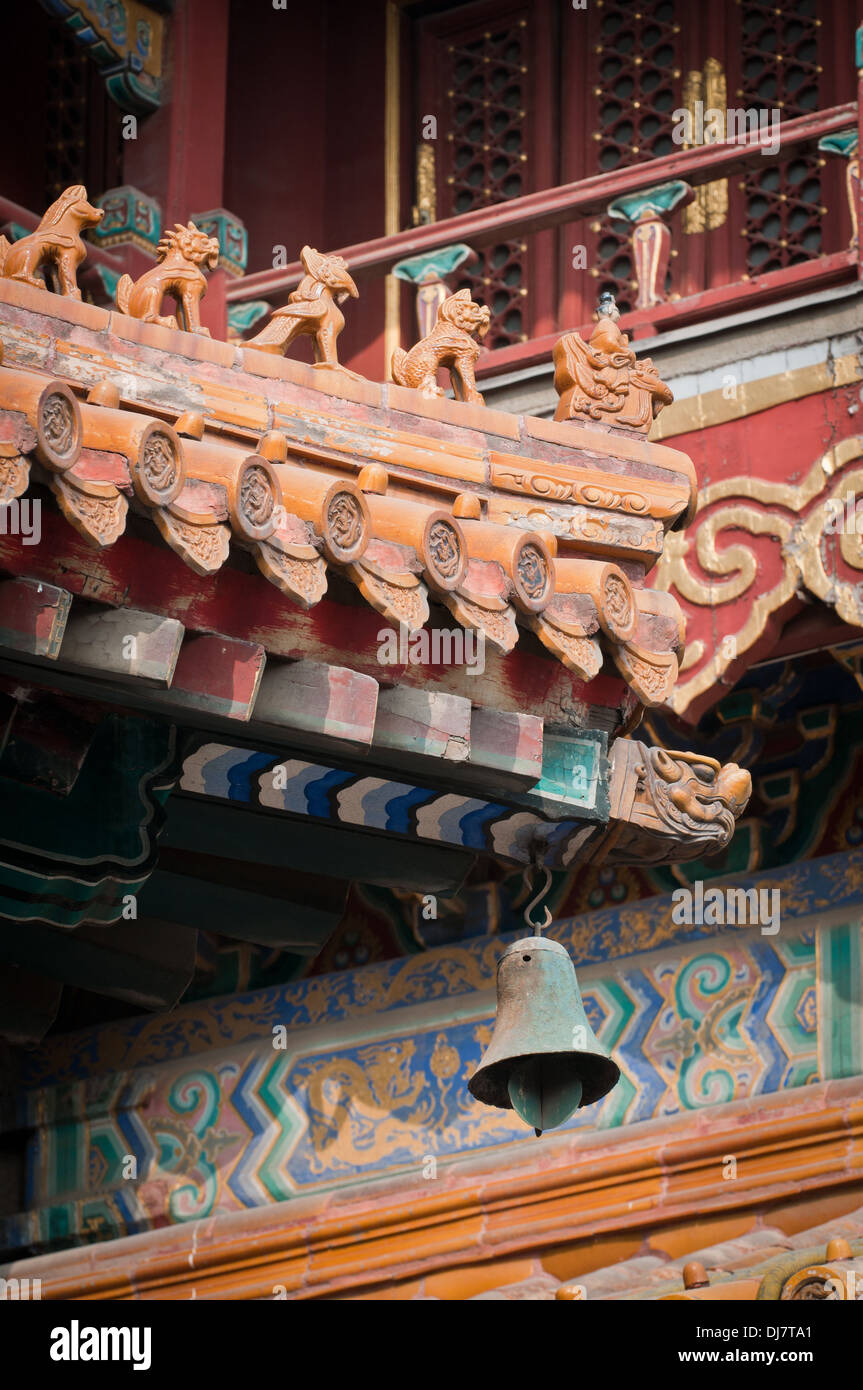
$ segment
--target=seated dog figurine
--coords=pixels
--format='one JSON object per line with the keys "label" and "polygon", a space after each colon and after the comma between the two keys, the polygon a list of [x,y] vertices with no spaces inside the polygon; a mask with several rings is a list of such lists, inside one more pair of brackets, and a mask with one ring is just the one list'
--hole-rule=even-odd
{"label": "seated dog figurine", "polygon": [[0,235],[0,276],[24,282],[36,287],[52,289],[35,272],[41,266],[49,266],[56,273],[56,292],[79,301],[82,296],[77,284],[77,269],[88,252],[80,234],[85,228],[97,225],[104,216],[104,210],[90,204],[83,184],[68,187],[46,212],[35,232],[13,243]]}

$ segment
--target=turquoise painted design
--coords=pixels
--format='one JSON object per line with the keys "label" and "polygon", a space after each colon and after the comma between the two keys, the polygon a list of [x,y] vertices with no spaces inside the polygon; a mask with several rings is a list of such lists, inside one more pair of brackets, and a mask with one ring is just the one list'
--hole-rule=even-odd
{"label": "turquoise painted design", "polygon": [[603,734],[580,737],[564,737],[546,733],[543,743],[543,762],[541,779],[532,790],[535,798],[574,806],[584,811],[598,811],[606,820],[608,816],[607,780],[603,774],[607,756],[607,735]]}
{"label": "turquoise painted design", "polygon": [[[513,1113],[484,1107],[470,1098],[465,1082],[478,1063],[493,1028],[494,995],[486,989],[469,997],[441,993],[437,1005],[384,1021],[376,1011],[323,1041],[320,1030],[280,1032],[277,1010],[264,1017],[259,1040],[186,1063],[169,1059],[152,1073],[133,1110],[115,1108],[110,1088],[101,1092],[105,1113],[98,1114],[91,1093],[86,1114],[68,1116],[72,1092],[59,1108],[49,1091],[30,1163],[31,1209],[7,1225],[6,1238],[16,1246],[103,1238],[107,1221],[112,1235],[257,1206],[421,1167],[427,1156],[448,1157],[536,1141]],[[564,1126],[569,1130],[613,1128],[819,1081],[815,932],[811,927],[773,940],[752,932],[679,946],[659,956],[598,966],[581,977],[585,1008],[591,1027],[621,1067],[621,1083],[598,1105],[576,1113]],[[134,1154],[138,1165],[134,1181],[123,1176],[124,1155]],[[315,982],[321,991],[341,992],[344,978]],[[821,929],[822,951],[831,930]],[[129,1097],[128,1079],[119,1094]]]}
{"label": "turquoise painted design", "polygon": [[93,240],[103,247],[132,244],[155,258],[156,252],[161,235],[161,211],[159,202],[129,184],[106,190],[94,202],[104,210],[104,216],[98,227],[92,230]]}
{"label": "turquoise painted design", "polygon": [[228,309],[229,338],[238,338],[251,329],[257,322],[271,311],[272,306],[266,301],[251,300],[238,303],[232,303]]}
{"label": "turquoise painted design", "polygon": [[610,203],[607,210],[609,216],[628,221],[634,224],[648,217],[653,218],[666,216],[692,195],[692,190],[688,184],[681,180],[674,180],[634,194],[621,196]]}
{"label": "turquoise painted design", "polygon": [[827,135],[820,139],[817,146],[818,150],[838,155],[847,158],[851,157],[857,153],[858,143],[858,132],[856,128],[851,128],[847,130]]}
{"label": "turquoise painted design", "polygon": [[[772,949],[786,968],[786,973],[776,984],[766,1017],[768,1025],[788,1059],[787,1073],[769,1077],[769,1084],[781,1087],[805,1084],[826,1077],[813,1052],[813,1045],[817,1049],[819,1022],[816,981],[808,979],[808,968],[811,962],[809,943],[800,938],[780,936],[772,941]],[[805,959],[806,973],[795,969]],[[816,955],[818,942],[824,934],[816,934]]]}
{"label": "turquoise painted design", "polygon": [[[398,1011],[446,998],[468,1004],[471,993],[493,990],[498,957],[523,932],[523,928],[440,946],[415,955],[345,970],[326,977],[309,977],[224,998],[181,1005],[169,1014],[124,1019],[73,1035],[47,1039],[39,1050],[22,1054],[22,1086],[41,1087],[80,1083],[134,1067],[150,1067],[268,1038],[276,1022],[290,1032],[330,1024],[360,1024],[373,1017],[395,1026]],[[552,923],[547,934],[565,946],[580,969],[710,938],[733,939],[741,934],[738,927],[676,926],[671,919],[672,898],[667,895],[601,909]],[[734,879],[735,886],[780,892],[783,930],[773,941],[775,951],[786,952],[794,923],[833,911],[840,903],[863,916],[863,849],[804,862],[748,879]]]}
{"label": "turquoise painted design", "polygon": [[[185,1075],[172,1086],[169,1098],[170,1109],[185,1121],[172,1133],[168,1130],[156,1130],[165,1172],[179,1171],[192,1178],[170,1192],[169,1207],[171,1216],[176,1222],[210,1215],[218,1194],[218,1140],[215,1131],[211,1139],[212,1152],[207,1143],[219,1114],[221,1091],[218,1078],[205,1071]],[[190,1172],[183,1161],[189,1156],[190,1143],[196,1139]]]}
{"label": "turquoise painted design", "polygon": [[144,69],[154,50],[153,25],[163,26],[162,18],[154,13],[148,19],[139,13],[134,22],[123,0],[39,0],[49,14],[64,21],[76,39],[90,54],[103,76],[110,95],[123,111],[145,115],[158,108],[162,95],[162,78]]}
{"label": "turquoise painted design", "polygon": [[404,259],[393,265],[392,272],[396,277],[417,285],[435,281],[443,280],[472,255],[472,248],[465,244],[457,243],[447,246],[434,249],[426,253]]}
{"label": "turquoise painted design", "polygon": [[192,214],[191,220],[199,229],[218,241],[220,250],[219,265],[234,277],[241,277],[245,272],[248,259],[248,240],[246,228],[241,219],[224,209],[220,208],[205,212]]}
{"label": "turquoise painted design", "polygon": [[164,803],[179,774],[174,729],[149,720],[111,715],[98,727],[76,782],[66,797],[0,777],[0,914],[20,922],[41,921],[60,927],[75,927],[83,922],[110,923],[122,919],[126,899],[140,889],[155,865],[158,834],[164,821]]}
{"label": "turquoise painted design", "polygon": [[817,995],[817,1011],[821,1024],[819,1031],[819,1061],[825,1080],[857,1075],[863,1072],[863,958],[861,954],[861,927],[859,918],[848,925],[823,933],[819,939]]}

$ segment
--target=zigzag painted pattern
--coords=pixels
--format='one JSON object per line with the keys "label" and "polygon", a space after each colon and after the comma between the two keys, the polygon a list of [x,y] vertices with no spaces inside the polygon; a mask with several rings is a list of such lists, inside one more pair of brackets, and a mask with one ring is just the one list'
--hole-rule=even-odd
{"label": "zigzag painted pattern", "polygon": [[[166,1061],[139,1089],[134,1109],[113,1109],[119,1098],[110,1087],[98,1104],[70,1116],[73,1087],[66,1087],[62,1122],[43,1124],[31,1167],[33,1211],[11,1223],[13,1245],[128,1233],[132,1230],[245,1208],[421,1165],[428,1155],[447,1156],[533,1140],[513,1113],[480,1106],[465,1089],[493,1028],[493,1002],[482,992],[474,1009],[464,995],[441,996],[436,1017],[408,1009],[388,1016],[384,1036],[381,1016],[373,1013],[341,1025],[337,1044],[317,1030],[278,1030],[279,1016],[269,1014],[270,1039],[238,1045],[212,1059]],[[819,1002],[813,929],[792,936],[719,938],[592,970],[582,984],[590,1024],[621,1066],[621,1082],[598,1106],[576,1113],[566,1128],[609,1128],[817,1081]],[[130,1152],[137,1158],[137,1181],[123,1179],[123,1161]],[[74,1171],[66,1171],[63,1154],[88,1155]]]}

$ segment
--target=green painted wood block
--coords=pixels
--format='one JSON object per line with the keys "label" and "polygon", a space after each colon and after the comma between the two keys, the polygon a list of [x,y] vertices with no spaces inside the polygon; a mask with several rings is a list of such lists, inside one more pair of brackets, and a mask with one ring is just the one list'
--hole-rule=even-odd
{"label": "green painted wood block", "polygon": [[532,790],[531,796],[546,814],[570,815],[575,811],[581,811],[587,819],[607,821],[609,812],[607,735],[604,731],[586,730],[577,735],[565,735],[546,732],[543,745],[542,776]]}
{"label": "green painted wood block", "polygon": [[158,201],[130,184],[108,189],[95,199],[96,206],[103,208],[104,215],[98,227],[93,229],[92,238],[96,244],[105,248],[122,245],[133,245],[155,257],[161,234],[161,210]]}
{"label": "green painted wood block", "polygon": [[844,926],[819,928],[817,940],[817,1011],[819,1074],[824,1081],[863,1074],[863,951],[860,946],[863,929],[859,920]]}
{"label": "green painted wood block", "polygon": [[819,141],[817,147],[819,151],[827,152],[846,158],[850,158],[857,154],[858,138],[858,130],[852,127],[847,130],[838,132],[822,137]]}
{"label": "green painted wood block", "polygon": [[680,203],[692,201],[693,191],[683,180],[674,180],[633,194],[622,196],[610,203],[607,209],[609,216],[635,223],[647,217],[655,218],[669,215]]}
{"label": "green painted wood block", "polygon": [[191,220],[199,229],[215,239],[219,245],[219,266],[235,277],[240,277],[244,274],[248,260],[248,235],[244,223],[234,214],[222,207],[192,214]]}
{"label": "green painted wood block", "polygon": [[438,248],[426,253],[404,259],[394,264],[392,274],[399,278],[418,285],[425,282],[443,279],[472,255],[471,249],[467,244],[456,243],[449,246]]}
{"label": "green painted wood block", "polygon": [[235,304],[231,304],[228,309],[228,322],[230,333],[239,337],[252,328],[257,322],[271,311],[272,307],[269,302],[261,300],[250,300]]}

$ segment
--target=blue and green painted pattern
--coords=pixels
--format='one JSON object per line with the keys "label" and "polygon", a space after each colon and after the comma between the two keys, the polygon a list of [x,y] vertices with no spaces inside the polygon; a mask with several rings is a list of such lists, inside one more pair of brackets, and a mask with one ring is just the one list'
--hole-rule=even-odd
{"label": "blue and green painted pattern", "polygon": [[152,9],[128,5],[121,0],[63,0],[39,0],[49,14],[63,20],[77,41],[93,58],[111,96],[124,111],[145,114],[157,109],[162,98],[163,84],[161,69],[154,60],[162,55],[165,46],[164,19]]}
{"label": "blue and green painted pattern", "polygon": [[[49,1088],[31,1099],[33,1116],[40,1114],[31,1154],[31,1209],[10,1224],[7,1234],[13,1245],[102,1238],[108,1221],[114,1234],[265,1204],[420,1167],[428,1154],[441,1158],[534,1140],[511,1112],[489,1109],[473,1101],[465,1088],[494,1027],[494,997],[490,988],[474,988],[464,993],[439,990],[437,1008],[422,1007],[357,1015],[336,1029],[287,1027],[274,1047],[274,1028],[297,1022],[272,1007],[258,1014],[258,1039],[184,1061],[169,1058],[149,1073],[131,1110],[128,1077],[117,1094],[103,1089],[101,1115],[93,1089],[73,1120],[75,1087]],[[826,1050],[849,1066],[849,1028],[837,1025],[843,992],[835,986],[860,959],[860,928],[804,926],[771,939],[754,931],[738,932],[586,970],[581,981],[590,1025],[621,1066],[621,1083],[597,1106],[577,1113],[565,1126],[573,1130],[617,1127],[826,1080],[819,1058]],[[313,982],[320,992],[343,990],[346,976]],[[122,1177],[129,1154],[136,1159],[136,1181]]]}
{"label": "blue and green painted pattern", "polygon": [[[274,1021],[291,1031],[391,1016],[412,1006],[494,990],[497,961],[507,946],[523,933],[513,912],[494,936],[471,936],[413,955],[348,969],[325,977],[308,977],[228,996],[181,1005],[170,1013],[119,1020],[84,1032],[47,1039],[40,1049],[22,1056],[22,1084],[34,1088],[66,1084],[123,1071],[129,1067],[151,1067],[267,1037]],[[664,895],[555,921],[547,933],[566,947],[581,972],[585,968],[717,936],[716,927],[674,925],[670,896]],[[855,849],[735,882],[735,886],[779,891],[782,908],[780,935],[772,939],[775,951],[784,952],[798,924],[831,912],[841,905],[850,919],[863,919],[863,850]],[[741,929],[727,926],[719,939],[739,938]]]}
{"label": "blue and green painted pattern", "polygon": [[861,959],[861,932],[858,920],[819,935],[817,964],[819,1027],[819,1059],[822,1076],[832,1079],[858,1075],[863,1071],[863,963]]}
{"label": "blue and green painted pattern", "polygon": [[578,813],[593,819],[607,814],[604,762],[599,741],[581,740],[574,756],[585,772],[578,785],[574,784],[572,759],[565,772],[561,765],[539,804],[547,797],[551,803],[549,817],[519,807],[329,766],[210,742],[186,757],[180,787],[184,793],[235,802],[320,821],[460,847],[523,864],[530,862],[533,843],[539,831],[545,847],[544,861],[553,864],[574,833],[584,828],[583,819],[551,819],[554,814]]}

